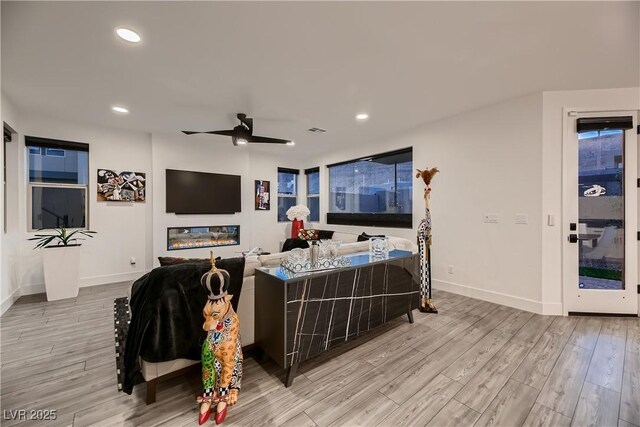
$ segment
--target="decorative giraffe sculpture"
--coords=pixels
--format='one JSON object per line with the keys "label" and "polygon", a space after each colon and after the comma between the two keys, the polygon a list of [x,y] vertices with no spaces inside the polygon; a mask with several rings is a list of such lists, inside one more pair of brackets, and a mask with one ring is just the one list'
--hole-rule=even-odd
{"label": "decorative giraffe sculpture", "polygon": [[430,185],[433,176],[440,171],[435,166],[434,168],[422,170],[417,169],[416,179],[421,177],[426,186],[424,191],[425,209],[425,217],[421,222],[417,231],[417,242],[419,247],[420,267],[420,298],[419,311],[427,313],[438,313],[437,309],[434,304],[431,297],[431,268],[430,249],[432,241],[432,235],[431,233],[432,225],[430,209],[430,194],[431,190]]}

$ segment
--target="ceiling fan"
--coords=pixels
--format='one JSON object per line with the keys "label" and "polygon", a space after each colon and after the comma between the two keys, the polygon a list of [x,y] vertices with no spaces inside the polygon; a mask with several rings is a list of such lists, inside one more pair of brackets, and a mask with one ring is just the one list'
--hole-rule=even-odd
{"label": "ceiling fan", "polygon": [[202,133],[211,134],[223,135],[232,137],[233,145],[245,145],[248,143],[266,143],[277,144],[296,145],[293,141],[289,140],[253,135],[253,118],[248,118],[244,113],[238,113],[237,117],[240,122],[240,124],[231,130],[206,131],[202,132],[196,131],[181,131],[187,135],[198,134]]}

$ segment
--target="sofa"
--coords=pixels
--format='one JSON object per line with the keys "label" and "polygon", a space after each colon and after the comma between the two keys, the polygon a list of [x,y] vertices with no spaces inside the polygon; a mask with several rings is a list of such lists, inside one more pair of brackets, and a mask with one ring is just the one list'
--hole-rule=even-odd
{"label": "sofa", "polygon": [[[256,256],[250,256],[245,259],[242,290],[237,312],[240,319],[242,344],[244,348],[251,347],[254,342],[255,272],[257,268],[278,266],[287,256],[288,252],[280,252],[271,254]],[[147,404],[155,402],[156,386],[159,381],[178,375],[185,371],[194,368],[201,360],[179,359],[155,363],[148,362],[141,358],[140,365],[142,375],[147,384]],[[340,256],[356,253],[369,251],[369,241],[358,241],[359,235],[354,233],[335,232],[332,239],[342,242],[339,251]],[[399,249],[417,252],[417,246],[412,242],[403,238],[389,236],[389,249]],[[129,288],[129,298],[131,292]]]}

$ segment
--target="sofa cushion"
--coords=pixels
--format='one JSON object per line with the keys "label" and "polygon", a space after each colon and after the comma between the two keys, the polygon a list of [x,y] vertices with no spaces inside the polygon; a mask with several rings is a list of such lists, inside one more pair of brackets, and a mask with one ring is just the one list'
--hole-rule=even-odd
{"label": "sofa cushion", "polygon": [[[181,264],[190,263],[203,263],[210,264],[210,258],[193,258],[171,257],[158,257],[159,262],[161,266],[165,266]],[[216,261],[221,260],[221,257],[216,257]]]}
{"label": "sofa cushion", "polygon": [[304,240],[296,238],[289,238],[284,241],[281,251],[282,252],[287,252],[293,249],[298,248],[305,249],[309,248],[309,244],[307,240]]}
{"label": "sofa cushion", "polygon": [[[288,256],[288,252],[282,252],[268,255],[262,255],[258,257],[258,259],[262,265],[262,267],[272,267],[279,266],[284,259]],[[308,251],[308,249],[305,250]]]}
{"label": "sofa cushion", "polygon": [[258,256],[253,256],[249,257],[245,257],[245,265],[243,275],[243,277],[249,277],[254,275],[255,273],[255,269],[262,266],[261,262],[259,261]]}
{"label": "sofa cushion", "polygon": [[355,242],[343,244],[340,247],[338,251],[339,255],[347,255],[355,253],[364,252],[369,251],[369,242],[367,241],[365,242]]}
{"label": "sofa cushion", "polygon": [[314,229],[300,229],[298,232],[298,239],[305,240],[317,240],[319,235],[319,234],[318,230]]}
{"label": "sofa cushion", "polygon": [[333,239],[333,237],[335,233],[333,230],[317,230],[318,232],[318,238],[319,240],[328,239]]}
{"label": "sofa cushion", "polygon": [[387,237],[384,235],[370,235],[365,232],[363,232],[357,237],[357,241],[367,241],[371,239],[373,237]]}
{"label": "sofa cushion", "polygon": [[390,249],[395,249],[411,251],[411,252],[416,253],[418,249],[417,245],[411,241],[407,239],[398,237],[389,237],[389,243]]}
{"label": "sofa cushion", "polygon": [[358,234],[346,232],[334,232],[332,239],[332,240],[336,240],[341,242],[346,243],[356,242],[357,240]]}

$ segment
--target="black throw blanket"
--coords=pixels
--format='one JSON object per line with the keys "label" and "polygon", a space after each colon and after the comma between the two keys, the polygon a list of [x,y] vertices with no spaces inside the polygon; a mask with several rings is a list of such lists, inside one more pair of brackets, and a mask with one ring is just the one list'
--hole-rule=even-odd
{"label": "black throw blanket", "polygon": [[[200,284],[200,277],[210,269],[210,265],[203,263],[170,265],[156,268],[133,283],[130,302],[131,312],[131,320],[126,341],[124,360],[124,374],[123,391],[131,395],[135,383],[140,374],[139,356],[146,361],[156,363],[182,358],[194,360],[201,360],[201,345],[206,335],[202,327],[204,320],[202,311],[207,301],[206,291]],[[229,293],[233,295],[232,306],[236,311],[241,292],[245,259],[241,257],[225,259],[215,262],[218,268],[227,270],[230,274]]]}

